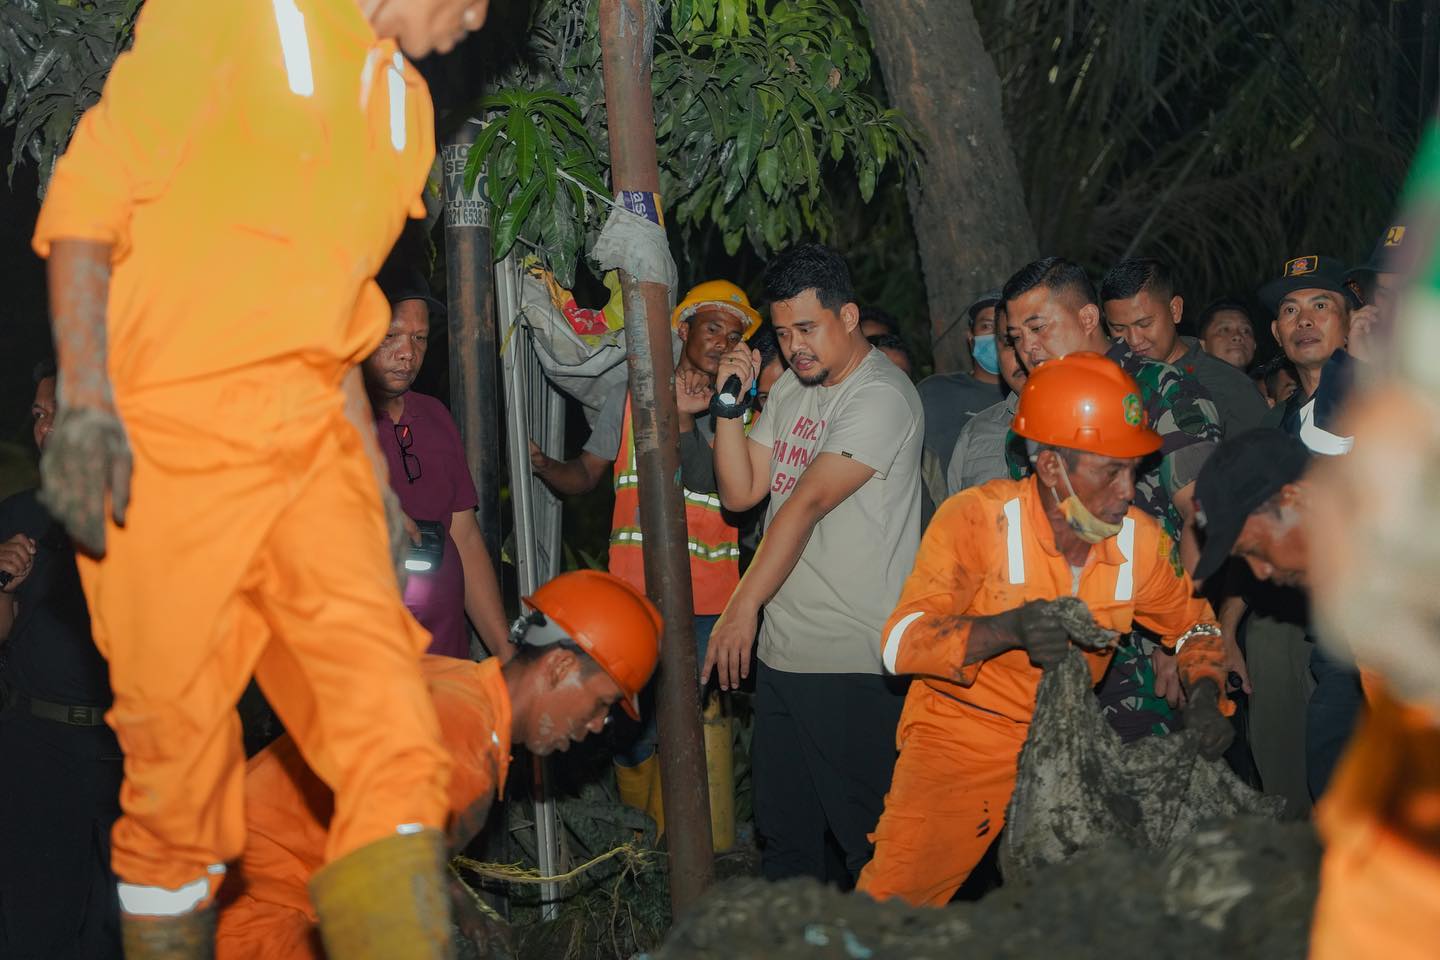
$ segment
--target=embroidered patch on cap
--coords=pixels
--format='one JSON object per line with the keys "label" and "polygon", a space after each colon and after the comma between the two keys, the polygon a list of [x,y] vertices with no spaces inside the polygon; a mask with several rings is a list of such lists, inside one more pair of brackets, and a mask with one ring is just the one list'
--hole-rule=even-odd
{"label": "embroidered patch on cap", "polygon": [[1387,231],[1383,242],[1385,247],[1396,247],[1402,244],[1406,229],[1404,225],[1396,225],[1390,227]]}
{"label": "embroidered patch on cap", "polygon": [[1312,255],[1295,258],[1287,262],[1284,267],[1283,276],[1288,277],[1302,276],[1314,272],[1317,267],[1318,258]]}
{"label": "embroidered patch on cap", "polygon": [[1124,416],[1126,423],[1132,426],[1140,426],[1144,417],[1140,399],[1136,394],[1131,393],[1126,395],[1123,401],[1124,409]]}

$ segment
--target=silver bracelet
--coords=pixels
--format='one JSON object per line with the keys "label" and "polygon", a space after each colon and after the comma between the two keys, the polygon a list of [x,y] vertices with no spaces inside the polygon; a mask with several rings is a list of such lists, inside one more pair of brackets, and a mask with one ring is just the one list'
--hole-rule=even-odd
{"label": "silver bracelet", "polygon": [[1197,637],[1222,637],[1222,631],[1218,624],[1211,622],[1202,622],[1194,625],[1178,637],[1174,645],[1174,651],[1177,655],[1185,644],[1190,640]]}

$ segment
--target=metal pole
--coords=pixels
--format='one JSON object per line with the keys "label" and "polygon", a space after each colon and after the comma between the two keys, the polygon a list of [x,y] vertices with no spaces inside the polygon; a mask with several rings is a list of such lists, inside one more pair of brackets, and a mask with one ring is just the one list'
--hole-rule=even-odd
{"label": "metal pole", "polygon": [[[678,416],[674,394],[674,364],[670,347],[669,292],[663,284],[641,283],[621,270],[631,401],[646,584],[666,620],[656,692],[672,911],[676,914],[699,898],[711,881],[713,866],[710,819],[693,634],[693,607],[683,495],[680,483]],[[627,191],[652,195],[657,219],[660,205],[651,77],[652,10],[649,0],[600,0],[599,21],[614,191],[625,200]]]}
{"label": "metal pole", "polygon": [[[498,364],[488,209],[481,196],[483,180],[468,194],[464,188],[464,172],[469,150],[481,126],[473,118],[459,125],[446,137],[441,153],[447,274],[449,361],[451,411],[460,431],[465,457],[476,486],[478,524],[497,577],[500,573],[501,523],[500,518],[501,444]],[[480,840],[485,858],[506,863],[511,857],[507,809],[502,799],[493,806],[490,821]],[[504,916],[509,918],[509,897],[486,894],[485,899]],[[472,634],[472,650],[479,648]]]}
{"label": "metal pole", "polygon": [[477,519],[493,564],[498,572],[502,537],[500,514],[500,457],[501,443],[497,365],[498,343],[493,304],[490,235],[486,205],[480,198],[481,181],[471,195],[464,192],[463,173],[468,152],[481,126],[471,119],[452,132],[443,147],[442,174],[444,183],[451,411],[459,425],[466,459],[475,482],[478,500]]}

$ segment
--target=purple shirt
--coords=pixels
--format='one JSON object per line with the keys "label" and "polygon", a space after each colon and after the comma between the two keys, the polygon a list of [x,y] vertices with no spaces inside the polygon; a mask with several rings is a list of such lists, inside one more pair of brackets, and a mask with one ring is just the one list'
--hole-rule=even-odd
{"label": "purple shirt", "polygon": [[[427,653],[470,658],[468,631],[465,615],[463,570],[458,550],[449,534],[453,513],[476,508],[478,500],[458,431],[446,407],[438,399],[411,391],[404,394],[404,409],[399,421],[392,421],[386,412],[377,412],[376,424],[378,440],[389,467],[390,481],[404,511],[414,520],[440,521],[447,534],[440,568],[428,573],[409,573],[404,599],[406,606],[433,637]],[[399,430],[408,428],[409,444],[402,453]]]}

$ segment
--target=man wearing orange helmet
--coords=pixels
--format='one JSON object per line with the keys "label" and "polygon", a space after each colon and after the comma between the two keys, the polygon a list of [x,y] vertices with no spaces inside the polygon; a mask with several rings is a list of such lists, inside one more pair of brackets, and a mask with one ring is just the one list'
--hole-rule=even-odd
{"label": "man wearing orange helmet", "polygon": [[[943,504],[927,530],[900,601],[883,629],[883,660],[889,672],[920,676],[911,686],[897,734],[900,756],[876,833],[874,858],[861,874],[858,887],[878,899],[897,897],[917,905],[945,905],[1003,827],[1020,749],[1026,738],[1043,667],[1064,656],[1071,642],[1051,600],[1072,595],[1085,600],[1098,626],[1123,633],[1142,623],[1176,651],[1181,678],[1188,692],[1187,727],[1197,733],[1204,755],[1214,760],[1229,745],[1232,729],[1222,715],[1223,657],[1219,628],[1207,602],[1194,597],[1190,578],[1170,563],[1171,543],[1157,521],[1133,505],[1137,465],[1161,446],[1161,437],[1148,427],[1137,383],[1113,362],[1095,353],[1078,353],[1050,361],[1033,372],[1023,388],[1012,429],[1025,439],[1034,472],[1023,480],[998,480],[963,491]],[[1112,650],[1084,652],[1097,682],[1108,667]]]}
{"label": "man wearing orange helmet", "polygon": [[[676,397],[679,414],[681,474],[684,492],[698,662],[703,662],[710,632],[739,581],[739,532],[732,515],[722,512],[713,465],[714,428],[709,410],[721,357],[760,328],[761,318],[739,286],[724,280],[710,280],[693,287],[672,312],[672,324],[683,346],[676,365]],[[531,442],[532,470],[560,494],[577,495],[593,489],[605,471],[613,468],[615,496],[608,569],[643,591],[645,587],[636,462],[627,385],[621,382],[606,398],[582,452],[574,459],[561,462],[547,456]],[[616,770],[622,801],[648,812],[663,830],[656,729],[651,719],[616,759]]]}
{"label": "man wearing orange helmet", "polygon": [[[597,571],[577,571],[558,576],[524,600],[532,612],[517,623],[513,634],[518,650],[504,666],[495,656],[480,663],[433,655],[422,658],[422,669],[440,722],[442,743],[453,761],[446,832],[450,851],[462,849],[483,827],[493,801],[503,792],[513,742],[520,742],[536,756],[563,750],[604,727],[614,702],[638,719],[638,694],[652,675],[658,656],[661,620],[657,609],[641,592],[619,578]],[[295,742],[286,735],[248,762],[245,780],[247,834],[244,858],[231,885],[222,890],[217,949],[220,960],[310,960],[321,956],[315,931],[317,908],[307,893],[307,880],[323,865],[325,837],[335,804],[331,792],[306,765]],[[412,957],[378,917],[350,942],[366,944],[362,952],[330,952],[330,956],[392,958]],[[467,928],[467,898],[451,898],[461,928]]]}

